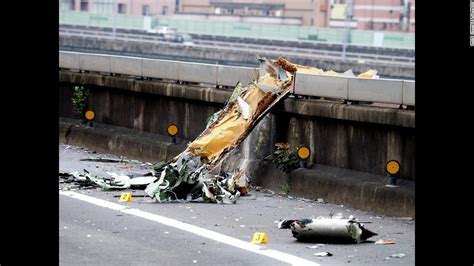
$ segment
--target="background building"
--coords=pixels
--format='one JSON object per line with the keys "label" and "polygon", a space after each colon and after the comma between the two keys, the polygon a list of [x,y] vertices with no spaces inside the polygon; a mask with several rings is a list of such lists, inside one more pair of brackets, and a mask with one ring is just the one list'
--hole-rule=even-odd
{"label": "background building", "polygon": [[[350,8],[351,3],[347,0],[235,0],[180,0],[177,15],[177,16],[203,14],[208,15],[207,19],[216,19],[223,16],[232,17],[255,17],[254,22],[267,23],[277,23],[307,26],[341,28],[345,26],[345,20],[346,10]],[[349,26],[354,29],[366,30],[389,31],[405,31],[414,32],[415,14],[415,0],[352,0],[352,20],[348,22]],[[270,21],[263,17],[280,18],[284,19]],[[298,23],[294,22],[298,19]]]}
{"label": "background building", "polygon": [[234,22],[240,22],[260,24],[294,25],[324,28],[342,28],[347,27],[360,30],[389,31],[415,32],[415,0],[60,0],[61,10],[95,13],[100,14],[123,14],[137,16],[167,16],[172,15],[174,19],[188,20]]}
{"label": "background building", "polygon": [[145,16],[168,15],[173,14],[175,10],[176,4],[180,0],[60,0],[60,4],[61,10],[96,13],[97,14],[122,14],[136,16]]}

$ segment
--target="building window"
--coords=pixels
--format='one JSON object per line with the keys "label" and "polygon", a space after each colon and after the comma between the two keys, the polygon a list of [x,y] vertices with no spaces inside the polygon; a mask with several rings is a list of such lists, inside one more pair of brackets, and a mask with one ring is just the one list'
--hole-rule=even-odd
{"label": "building window", "polygon": [[126,4],[125,4],[122,3],[118,4],[118,13],[121,14],[126,14]]}
{"label": "building window", "polygon": [[150,15],[150,6],[148,5],[142,5],[142,14],[143,16],[147,16]]}
{"label": "building window", "polygon": [[88,3],[89,5],[88,0],[81,0],[80,5],[80,11],[88,11],[89,7],[88,5]]}
{"label": "building window", "polygon": [[312,17],[311,19],[311,25],[315,24],[314,23],[314,19]]}
{"label": "building window", "polygon": [[93,8],[93,13],[104,14],[112,14],[114,10],[114,4],[113,0],[95,0],[92,2]]}
{"label": "building window", "polygon": [[162,13],[163,15],[167,15],[168,13],[168,6],[163,6]]}
{"label": "building window", "polygon": [[62,10],[73,10],[71,11],[75,10],[75,1],[73,0],[63,0],[62,3]]}

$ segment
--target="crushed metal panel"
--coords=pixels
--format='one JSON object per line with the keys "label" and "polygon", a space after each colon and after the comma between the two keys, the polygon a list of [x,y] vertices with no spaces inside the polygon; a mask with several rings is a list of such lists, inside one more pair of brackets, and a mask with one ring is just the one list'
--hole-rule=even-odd
{"label": "crushed metal panel", "polygon": [[293,235],[298,241],[305,242],[334,243],[360,243],[377,234],[365,228],[362,223],[358,222],[353,219],[329,218],[317,217],[319,218],[296,220],[291,220],[285,219],[278,224],[278,228],[283,229],[291,229]]}

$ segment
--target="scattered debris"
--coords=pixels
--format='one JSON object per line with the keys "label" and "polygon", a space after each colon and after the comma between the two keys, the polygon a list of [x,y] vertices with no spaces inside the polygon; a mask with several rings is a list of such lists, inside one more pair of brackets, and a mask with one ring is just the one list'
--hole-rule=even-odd
{"label": "scattered debris", "polygon": [[205,202],[230,203],[235,203],[240,196],[240,192],[236,190],[228,191],[222,183],[223,178],[215,175],[208,174],[200,159],[189,152],[182,152],[179,156],[176,162],[161,164],[162,169],[155,168],[155,170],[161,170],[160,176],[147,186],[145,190],[147,194],[158,202],[181,199],[188,200],[195,200],[202,197]]}
{"label": "scattered debris", "polygon": [[327,203],[323,198],[319,198],[315,201],[318,203],[326,204]]}
{"label": "scattered debris", "polygon": [[311,246],[307,246],[307,248],[312,249],[314,249],[325,246],[325,244],[318,244]]}
{"label": "scattered debris", "polygon": [[321,217],[311,219],[293,220],[285,219],[278,224],[278,228],[283,229],[292,229],[292,234],[298,241],[305,242],[342,243],[360,243],[373,236],[377,235],[377,234],[367,229],[360,223],[353,219],[331,218]]}
{"label": "scattered debris", "polygon": [[232,173],[233,174],[220,173],[223,178],[219,178],[221,182],[222,185],[226,187],[228,191],[232,191],[237,190],[239,191],[241,196],[245,196],[248,195],[249,185],[249,179],[246,175],[244,171],[237,170]]}
{"label": "scattered debris", "polygon": [[328,252],[317,252],[319,253],[314,253],[314,256],[322,257],[329,256],[333,256],[333,254]]}
{"label": "scattered debris", "polygon": [[129,181],[132,188],[137,187],[135,188],[140,188],[148,185],[157,179],[156,178],[155,176],[142,176],[140,177],[130,178],[130,180]]}
{"label": "scattered debris", "polygon": [[[131,194],[132,197],[148,197],[148,195],[135,194]],[[112,197],[119,198],[122,196],[120,195],[115,195]]]}
{"label": "scattered debris", "polygon": [[385,239],[380,239],[376,241],[375,244],[382,245],[391,244],[395,244],[395,240],[389,240],[391,239],[383,240]]}
{"label": "scattered debris", "polygon": [[386,258],[386,260],[390,259],[391,258],[401,258],[405,257],[405,254],[401,253],[399,254],[393,254]]}
{"label": "scattered debris", "polygon": [[[338,212],[340,213],[335,214],[331,212],[329,216],[330,218],[335,219],[343,219],[343,217],[342,213]],[[353,218],[348,218],[351,219]]]}
{"label": "scattered debris", "polygon": [[80,161],[89,161],[98,162],[117,163],[137,163],[141,164],[141,162],[137,160],[133,160],[121,159],[106,157],[91,157],[84,159],[80,159]]}

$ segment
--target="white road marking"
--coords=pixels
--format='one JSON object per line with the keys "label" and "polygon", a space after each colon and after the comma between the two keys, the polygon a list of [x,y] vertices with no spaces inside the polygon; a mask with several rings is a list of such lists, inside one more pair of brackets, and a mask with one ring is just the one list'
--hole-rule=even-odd
{"label": "white road marking", "polygon": [[185,231],[210,239],[252,252],[294,265],[308,265],[319,266],[319,264],[293,255],[270,249],[263,249],[258,245],[247,242],[196,226],[184,223],[180,221],[143,211],[137,209],[100,199],[78,193],[70,191],[59,191],[61,195],[66,196],[87,202],[99,206],[107,208],[143,218],[176,228]]}

